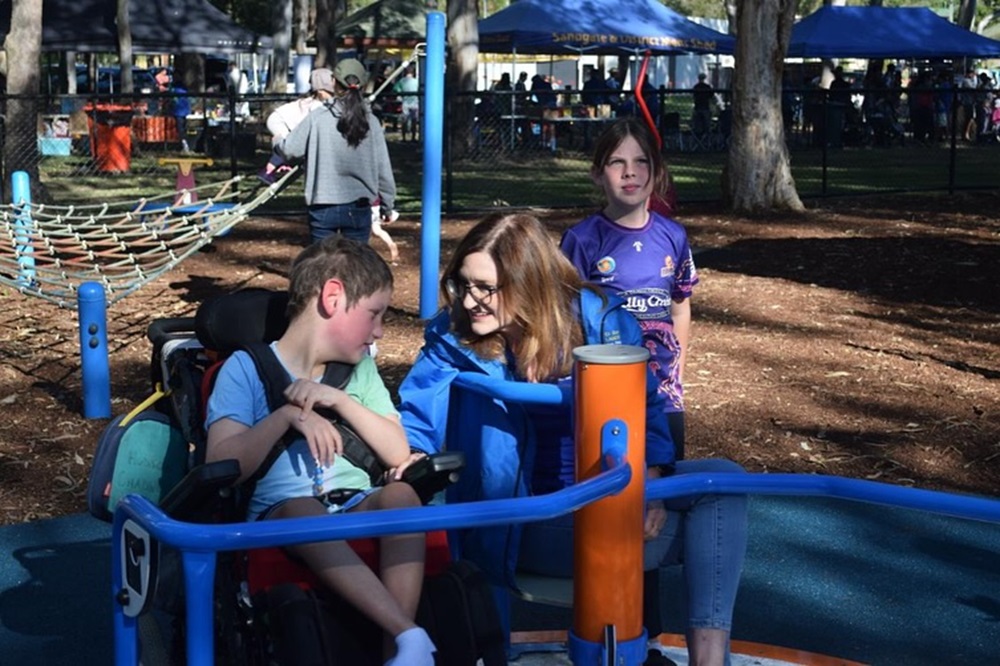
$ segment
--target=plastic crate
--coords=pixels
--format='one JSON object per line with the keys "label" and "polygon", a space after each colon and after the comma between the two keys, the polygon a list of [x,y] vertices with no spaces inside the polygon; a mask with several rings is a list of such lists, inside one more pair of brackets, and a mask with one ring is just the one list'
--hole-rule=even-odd
{"label": "plastic crate", "polygon": [[72,139],[68,137],[38,137],[38,150],[41,155],[46,156],[69,156],[71,153]]}

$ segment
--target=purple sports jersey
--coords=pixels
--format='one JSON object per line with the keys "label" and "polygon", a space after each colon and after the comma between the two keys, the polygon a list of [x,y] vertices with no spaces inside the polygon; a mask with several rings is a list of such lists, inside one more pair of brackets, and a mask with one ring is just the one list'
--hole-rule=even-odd
{"label": "purple sports jersey", "polygon": [[671,301],[688,299],[698,278],[684,227],[673,220],[651,212],[646,225],[638,230],[621,227],[601,213],[594,214],[570,228],[562,239],[561,248],[585,280],[617,293],[625,302],[625,306],[637,319],[643,331],[644,344],[650,352],[650,367],[659,382],[659,391],[666,399],[668,411],[683,411],[683,393],[680,381],[679,344],[673,329]]}

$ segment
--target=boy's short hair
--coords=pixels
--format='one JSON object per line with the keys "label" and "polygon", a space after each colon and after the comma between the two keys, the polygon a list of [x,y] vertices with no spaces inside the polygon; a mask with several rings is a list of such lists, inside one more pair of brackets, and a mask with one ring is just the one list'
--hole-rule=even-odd
{"label": "boy's short hair", "polygon": [[331,279],[341,280],[345,289],[348,309],[363,298],[380,291],[393,288],[393,276],[390,268],[383,258],[368,244],[348,239],[338,233],[311,244],[296,257],[291,268],[287,316],[290,321],[303,312],[310,299],[318,296],[324,284]]}

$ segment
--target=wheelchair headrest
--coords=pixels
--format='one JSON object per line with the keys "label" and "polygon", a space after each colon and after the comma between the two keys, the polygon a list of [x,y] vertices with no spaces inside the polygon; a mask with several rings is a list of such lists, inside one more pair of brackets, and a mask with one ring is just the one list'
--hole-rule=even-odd
{"label": "wheelchair headrest", "polygon": [[195,319],[195,333],[200,343],[207,349],[227,355],[249,343],[274,341],[284,333],[287,327],[286,309],[288,301],[288,292],[254,288],[237,291],[212,298],[204,302],[198,309]]}

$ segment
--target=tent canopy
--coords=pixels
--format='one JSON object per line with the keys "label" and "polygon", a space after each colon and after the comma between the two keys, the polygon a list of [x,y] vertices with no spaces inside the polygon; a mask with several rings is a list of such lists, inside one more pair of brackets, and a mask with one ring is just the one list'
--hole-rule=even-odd
{"label": "tent canopy", "polygon": [[[271,49],[271,38],[259,36],[235,23],[229,16],[205,0],[129,0],[129,17],[134,51],[141,53],[239,53]],[[48,51],[117,52],[116,0],[43,0],[42,49]],[[11,2],[0,4],[0,38],[9,33]]]}
{"label": "tent canopy", "polygon": [[925,7],[904,8],[859,6],[826,6],[796,23],[793,27],[788,57],[802,57],[833,58],[838,57],[881,58],[1000,57],[1000,41],[991,40],[952,23]]}
{"label": "tent canopy", "polygon": [[558,54],[570,52],[619,55],[625,52],[639,53],[649,50],[655,54],[678,53],[733,53],[735,41],[732,37],[693,22],[654,0],[632,0],[628,3],[617,0],[520,0],[478,22],[480,52],[532,54]]}
{"label": "tent canopy", "polygon": [[336,24],[335,33],[339,41],[346,46],[413,46],[426,40],[426,3],[409,0],[378,0],[370,5],[346,17]]}

